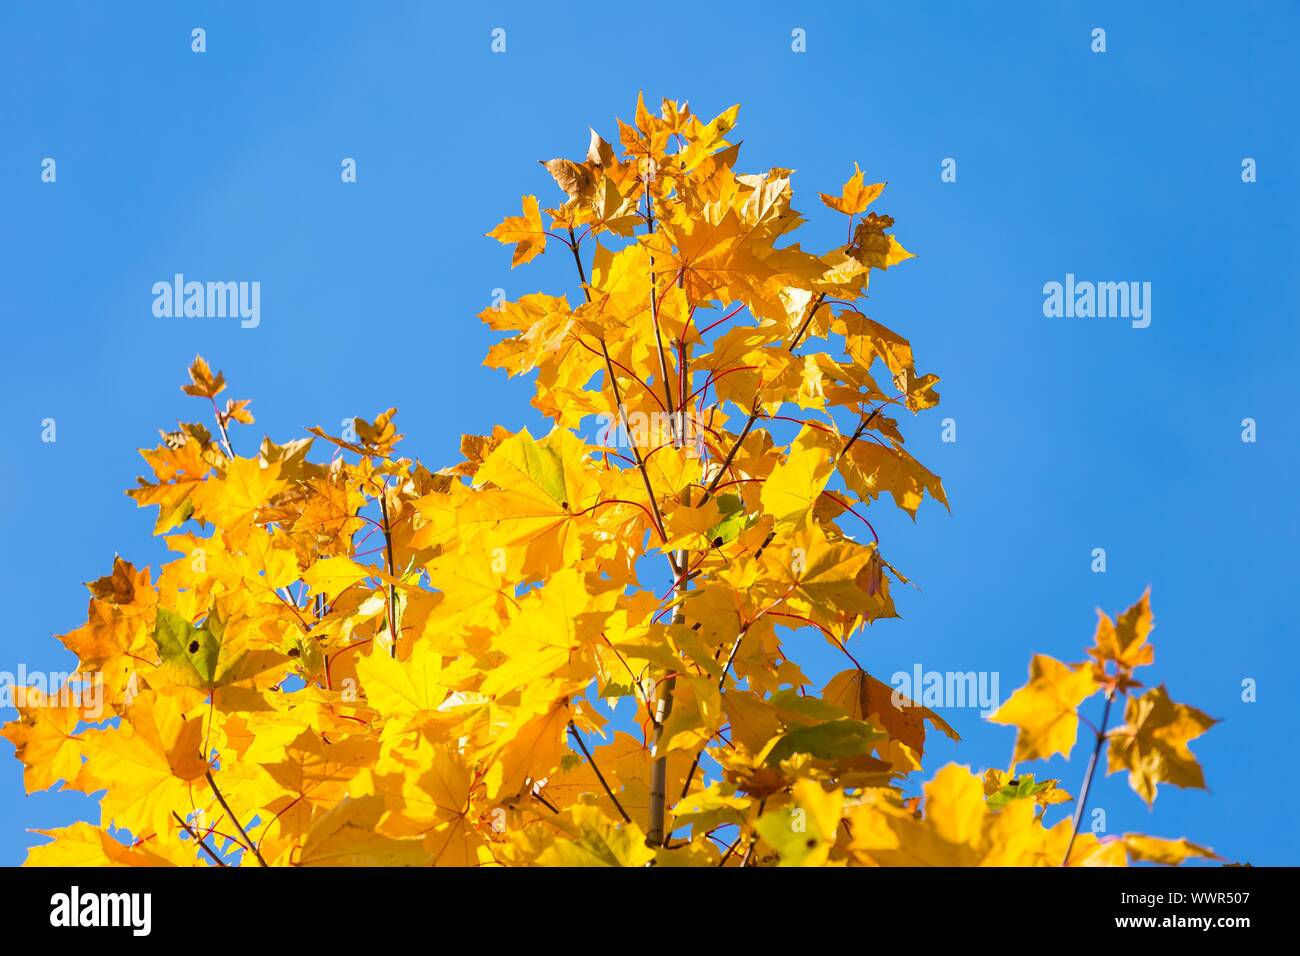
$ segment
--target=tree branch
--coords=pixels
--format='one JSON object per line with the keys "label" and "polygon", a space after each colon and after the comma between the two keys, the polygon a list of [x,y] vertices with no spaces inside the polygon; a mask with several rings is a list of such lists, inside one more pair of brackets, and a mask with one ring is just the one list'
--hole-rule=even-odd
{"label": "tree branch", "polygon": [[806,317],[790,343],[787,347],[787,351],[792,353],[798,345],[809,326],[817,310],[823,303],[826,297],[826,293],[822,292],[813,301]]}
{"label": "tree branch", "polygon": [[[649,812],[649,825],[647,830],[646,841],[649,846],[658,848],[663,845],[666,837],[666,818],[667,756],[660,753],[664,726],[671,713],[676,677],[670,674],[662,683],[656,703],[655,719],[651,751],[652,758]],[[684,616],[679,608],[674,614],[674,624],[684,623]],[[679,588],[684,592],[686,588],[684,582]]]}
{"label": "tree branch", "polygon": [[[727,469],[733,460],[742,442],[760,415],[760,407],[756,399],[749,416],[735,442],[725,458],[720,469],[707,488],[701,504],[708,500],[716,489]],[[793,353],[816,312],[826,297],[825,293],[821,293],[812,301],[806,317],[791,342],[786,347],[787,351]]]}
{"label": "tree branch", "polygon": [[212,404],[215,419],[221,434],[225,452],[227,458],[233,460],[234,455],[226,424],[222,414],[217,404],[215,396],[209,398]]}
{"label": "tree branch", "polygon": [[227,867],[228,865],[225,861],[208,846],[203,836],[198,833],[173,810],[172,815],[184,830],[188,832],[192,838],[196,840],[199,846],[205,853],[210,858],[220,867]]}
{"label": "tree branch", "polygon": [[231,818],[261,866],[265,867],[269,866],[261,854],[258,846],[250,837],[242,824],[221,793],[210,770],[205,773],[206,779],[221,806]]}
{"label": "tree branch", "polygon": [[765,810],[766,802],[766,796],[760,802],[755,820],[755,826],[752,834],[740,864],[742,868],[748,867],[752,856],[756,847],[759,837],[756,825],[757,821],[761,817]]}
{"label": "tree branch", "polygon": [[568,729],[584,755],[587,759],[599,781],[625,822],[632,823],[631,817],[627,813],[607,782],[590,752],[581,737],[571,719],[568,723]]}
{"label": "tree branch", "polygon": [[[396,574],[392,542],[390,521],[386,500],[386,485],[380,491],[379,497],[383,522],[383,532],[385,541],[386,557],[389,574],[395,578]],[[388,587],[388,619],[391,642],[390,649],[390,656],[395,659],[399,639],[396,606],[396,585],[390,583]]]}
{"label": "tree branch", "polygon": [[[653,516],[655,527],[662,541],[666,542],[668,538],[661,511],[642,455],[628,423],[620,389],[605,342],[601,339],[601,350],[606,365],[606,369],[614,396],[620,425],[627,436],[632,453],[646,489]],[[668,553],[668,559],[675,576],[681,573],[680,569],[671,553]]]}
{"label": "tree branch", "polygon": [[[656,339],[661,377],[666,401],[666,411],[669,416],[670,428],[675,427],[674,405],[671,384],[669,379],[664,345],[658,317],[657,279],[654,267],[655,263],[654,256],[649,254],[650,276],[650,303],[652,322]],[[650,177],[648,173],[644,183],[647,206],[647,214],[646,218],[648,234],[653,235],[655,231],[654,208],[653,197],[650,187]]]}
{"label": "tree branch", "polygon": [[[630,448],[643,481],[653,513],[653,522],[661,540],[666,542],[668,538],[662,515],[640,450],[628,424],[621,392],[606,342],[600,338],[601,354],[606,366],[606,371],[615,401],[619,423],[628,438]],[[585,299],[589,304],[592,300],[584,269],[572,228],[569,228],[570,246],[583,288]],[[667,555],[674,577],[682,572],[672,554]]]}
{"label": "tree branch", "polygon": [[880,408],[878,407],[872,411],[870,415],[862,419],[857,427],[836,457],[836,462],[842,459],[861,436],[879,412]]}
{"label": "tree branch", "polygon": [[1074,814],[1071,836],[1060,866],[1066,866],[1076,840],[1100,753],[1106,740],[1105,733],[1115,692],[1113,688],[1106,696],[1101,726],[1096,732],[1096,739],[1094,748],[1088,764],[1083,783]]}

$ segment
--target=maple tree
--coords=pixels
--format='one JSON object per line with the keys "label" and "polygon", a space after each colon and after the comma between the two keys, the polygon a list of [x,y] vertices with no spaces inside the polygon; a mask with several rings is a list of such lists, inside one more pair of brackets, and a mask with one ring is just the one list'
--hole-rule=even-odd
{"label": "maple tree", "polygon": [[[885,187],[856,172],[824,205],[846,218],[846,242],[819,254],[787,240],[804,219],[792,206],[791,170],[737,174],[736,107],[706,122],[671,100],[654,116],[639,99],[633,124],[619,123],[619,149],[593,132],[585,159],[545,162],[565,198],[546,211],[533,195],[489,234],[513,248],[513,267],[555,250],[574,264],[575,299],[536,292],[485,310],[480,319],[504,335],[485,361],[512,376],[535,373],[534,406],[555,424],[545,437],[503,429],[462,439],[462,462],[436,471],[399,454],[394,408],[344,431],[248,448],[230,430],[254,423],[248,401],[217,402],[227,382],[197,357],[183,391],[210,403],[217,429],[184,422],[143,455],[150,472],[129,495],[157,512],[154,530],[178,556],[153,575],[117,557],[110,574],[91,583],[87,623],[60,638],[80,662],[73,682],[103,681],[105,711],[92,714],[83,699],[28,695],[3,733],[15,746],[30,791],[62,785],[100,796],[100,821],[46,831],[29,864],[178,865],[1092,865],[1213,855],[1187,840],[1096,836],[1078,826],[1101,749],[1148,803],[1159,785],[1204,786],[1188,743],[1214,721],[1132,676],[1153,660],[1148,596],[1114,621],[1102,614],[1087,664],[1035,656],[1029,680],[990,719],[1018,728],[1012,767],[979,775],[949,764],[908,800],[902,786],[920,767],[928,728],[957,736],[935,711],[898,697],[851,653],[871,624],[896,615],[890,588],[906,579],[888,561],[867,513],[883,496],[914,517],[926,495],[947,506],[942,482],[906,451],[897,416],[937,405],[936,375],[918,374],[909,342],[861,311],[870,275],[910,258],[873,205]],[[1073,751],[1083,702],[1100,693],[1106,709],[1074,816],[1046,825],[1048,808],[1073,799],[1053,781],[1017,772],[1017,764]],[[824,640],[851,665],[815,693],[792,652],[808,640]],[[619,730],[606,710],[622,700],[636,715]],[[595,416],[605,425],[590,443],[577,430]],[[1126,698],[1123,726],[1107,728],[1116,699]],[[332,450],[326,462],[308,457],[317,442]]]}

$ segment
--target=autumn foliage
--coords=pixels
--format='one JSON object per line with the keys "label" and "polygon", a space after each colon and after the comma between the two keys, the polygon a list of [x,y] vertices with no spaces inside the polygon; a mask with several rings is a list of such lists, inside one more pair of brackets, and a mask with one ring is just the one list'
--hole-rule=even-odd
{"label": "autumn foliage", "polygon": [[[548,210],[533,195],[489,234],[513,248],[513,267],[550,252],[574,270],[569,295],[535,293],[490,307],[479,317],[502,335],[485,364],[535,381],[534,406],[555,424],[543,437],[504,428],[462,439],[463,461],[436,471],[401,453],[393,408],[344,430],[252,447],[248,401],[219,401],[227,383],[199,357],[183,390],[211,407],[217,429],[187,422],[142,453],[149,471],[128,494],[157,513],[154,530],[177,556],[154,575],[123,560],[91,584],[87,623],[60,638],[80,662],[71,690],[102,682],[104,710],[92,713],[84,694],[28,695],[4,733],[15,745],[29,791],[62,785],[99,796],[100,820],[48,831],[28,863],[142,865],[1091,865],[1212,855],[1193,843],[1133,835],[1099,838],[1077,822],[1085,802],[1017,767],[1075,749],[1081,704],[1098,696],[1104,709],[1092,752],[1150,803],[1159,784],[1204,786],[1188,743],[1214,721],[1133,676],[1153,661],[1148,596],[1115,620],[1102,616],[1086,663],[1034,657],[1029,680],[991,719],[1018,728],[1012,766],[981,774],[949,764],[907,799],[929,732],[957,735],[935,711],[903,699],[859,664],[891,632],[871,625],[896,615],[890,590],[904,581],[871,523],[872,509],[895,506],[914,516],[926,497],[948,504],[941,481],[906,451],[899,420],[937,405],[936,375],[919,373],[909,342],[862,311],[869,278],[910,258],[875,205],[885,187],[856,171],[837,193],[820,195],[846,241],[821,253],[800,247],[790,169],[739,174],[734,107],[707,122],[669,100],[655,116],[641,102],[613,145],[593,132],[585,158],[545,163],[561,192]],[[846,667],[818,690],[799,668],[800,649],[825,641]]]}

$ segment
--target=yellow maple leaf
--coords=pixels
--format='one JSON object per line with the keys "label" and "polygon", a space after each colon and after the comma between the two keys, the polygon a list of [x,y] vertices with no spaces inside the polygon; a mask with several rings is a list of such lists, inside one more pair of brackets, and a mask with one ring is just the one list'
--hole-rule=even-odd
{"label": "yellow maple leaf", "polygon": [[428,866],[432,858],[419,839],[396,839],[375,832],[375,826],[385,810],[384,800],[377,796],[344,799],[312,825],[296,861],[299,866]]}
{"label": "yellow maple leaf", "polygon": [[819,783],[810,779],[800,779],[791,787],[796,806],[767,812],[758,821],[756,827],[763,840],[778,853],[780,866],[784,867],[824,865],[838,839],[845,794],[838,788],[828,791]]}
{"label": "yellow maple leaf", "polygon": [[368,704],[386,717],[415,718],[436,710],[446,698],[448,689],[442,682],[442,654],[428,642],[423,641],[415,644],[408,659],[398,662],[386,649],[376,648],[368,655],[358,658],[356,667]]}
{"label": "yellow maple leaf", "polygon": [[539,865],[556,867],[593,866],[616,867],[643,867],[655,858],[655,851],[646,845],[644,833],[634,824],[613,823],[594,807],[579,805],[571,810],[574,822],[572,837],[557,840],[536,858]]}
{"label": "yellow maple leaf", "polygon": [[540,216],[539,205],[536,196],[523,196],[523,216],[508,217],[487,234],[505,244],[514,243],[515,247],[511,264],[511,268],[528,262],[544,251],[547,237]]}
{"label": "yellow maple leaf", "polygon": [[828,681],[822,692],[823,699],[840,707],[853,719],[862,720],[872,719],[894,739],[921,755],[924,750],[927,720],[953,740],[960,740],[959,735],[943,718],[930,709],[903,698],[897,707],[894,702],[896,694],[895,688],[873,677],[864,670],[852,668],[835,675]]}
{"label": "yellow maple leaf", "polygon": [[225,389],[225,379],[223,374],[219,372],[214,376],[207,361],[200,355],[196,355],[194,360],[189,369],[189,373],[192,384],[181,386],[183,393],[199,397],[214,398]]}
{"label": "yellow maple leaf", "polygon": [[[24,782],[30,792],[52,788],[60,780],[71,782],[76,781],[82,762],[82,742],[76,730],[83,717],[83,707],[79,691],[73,700],[62,699],[58,693],[49,697],[36,688],[12,688],[13,703],[20,717],[0,728],[0,734],[15,746],[15,756],[24,764]],[[68,689],[65,694],[75,691],[76,687]]]}
{"label": "yellow maple leaf", "polygon": [[66,827],[33,831],[41,835],[52,837],[52,842],[29,849],[24,865],[36,867],[150,867],[194,865],[193,853],[198,851],[191,845],[189,855],[184,845],[176,841],[155,840],[143,845],[125,845],[104,830],[85,822],[78,822]]}
{"label": "yellow maple leaf", "polygon": [[280,465],[276,462],[264,467],[257,459],[237,458],[230,461],[224,475],[206,480],[191,493],[197,516],[214,524],[239,540],[248,533],[259,512],[285,484],[278,477]]}
{"label": "yellow maple leaf", "polygon": [[834,196],[823,193],[819,194],[824,204],[833,209],[849,215],[853,215],[864,211],[883,191],[886,184],[878,183],[864,186],[862,171],[855,162],[855,173],[845,183],[839,196]]}
{"label": "yellow maple leaf", "polygon": [[1205,732],[1218,721],[1193,707],[1172,702],[1162,684],[1139,697],[1130,698],[1125,709],[1125,724],[1107,734],[1110,741],[1108,774],[1128,769],[1130,785],[1149,805],[1154,802],[1158,783],[1165,782],[1181,787],[1205,788],[1203,772],[1187,744]]}
{"label": "yellow maple leaf", "polygon": [[302,573],[302,580],[309,588],[309,593],[322,595],[329,601],[335,601],[341,593],[366,578],[372,573],[371,569],[361,566],[350,558],[339,555],[333,555],[319,560]]}
{"label": "yellow maple leaf", "polygon": [[169,833],[174,827],[173,812],[190,810],[201,796],[193,787],[207,773],[208,765],[202,751],[205,709],[197,708],[187,713],[179,699],[144,690],[125,710],[122,725],[84,733],[84,749],[87,759],[78,776],[77,788],[89,791],[107,788],[101,803],[102,822],[140,835]]}
{"label": "yellow maple leaf", "polygon": [[1098,622],[1094,639],[1094,646],[1088,651],[1103,667],[1108,662],[1115,662],[1120,670],[1121,677],[1125,677],[1134,667],[1151,664],[1154,659],[1154,649],[1147,639],[1154,626],[1154,622],[1149,601],[1151,588],[1147,588],[1140,599],[1113,622],[1108,615],[1098,609]]}
{"label": "yellow maple leaf", "polygon": [[1222,859],[1211,849],[1191,842],[1184,838],[1166,839],[1137,834],[1125,834],[1121,839],[1130,859],[1135,862],[1150,862],[1168,865],[1177,865],[1192,858]]}
{"label": "yellow maple leaf", "polygon": [[810,427],[804,427],[796,438],[786,459],[778,464],[763,484],[761,496],[764,511],[776,519],[778,530],[784,530],[786,526],[796,529],[804,525],[834,469],[833,459],[819,433]]}
{"label": "yellow maple leaf", "polygon": [[987,719],[993,722],[1016,726],[1018,730],[1013,759],[1016,763],[1026,760],[1045,759],[1059,753],[1068,757],[1077,740],[1078,706],[1099,689],[1090,669],[1082,666],[1070,666],[1041,653],[1032,658],[1029,683],[1018,690]]}

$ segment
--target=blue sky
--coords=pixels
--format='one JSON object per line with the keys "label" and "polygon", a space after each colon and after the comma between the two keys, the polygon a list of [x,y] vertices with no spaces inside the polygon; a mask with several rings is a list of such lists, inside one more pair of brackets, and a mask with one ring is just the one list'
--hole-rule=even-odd
{"label": "blue sky", "polygon": [[[913,669],[998,672],[1003,697],[1023,682],[1034,651],[1076,661],[1091,638],[1096,605],[1117,612],[1153,586],[1157,682],[1224,722],[1195,744],[1210,792],[1162,788],[1152,815],[1118,774],[1093,788],[1110,830],[1188,836],[1238,860],[1275,865],[1300,860],[1295,815],[1258,810],[1295,787],[1297,513],[1291,499],[1299,457],[1293,364],[1297,355],[1295,37],[1300,8],[1284,2],[1235,4],[1230,13],[1186,3],[695,3],[684,9],[592,4],[378,4],[130,3],[6,2],[0,14],[0,250],[6,279],[0,373],[0,670],[65,670],[74,662],[53,638],[84,620],[87,581],[109,571],[115,551],[141,566],[164,558],[147,514],[125,497],[159,428],[199,413],[177,387],[196,351],[222,370],[259,419],[246,444],[398,405],[407,450],[435,468],[454,459],[460,434],[541,424],[527,404],[532,386],[479,366],[493,336],[474,318],[493,294],[572,289],[571,265],[554,255],[512,274],[507,250],[481,236],[531,192],[554,198],[538,159],[583,153],[589,124],[613,139],[615,115],[630,119],[637,92],[684,99],[708,116],[740,101],[741,168],[795,167],[796,206],[814,219],[799,235],[807,247],[837,243],[842,225],[814,196],[836,191],[856,162],[890,185],[879,204],[917,258],[873,281],[871,315],[911,338],[921,370],[941,374],[942,407],[904,425],[913,453],[944,478],[953,513],[927,503],[914,523],[885,504],[871,510],[890,559],[920,586],[895,592],[903,620],[879,623],[856,652],[876,675]],[[262,282],[261,323],[153,317],[151,286],[174,275]],[[21,767],[0,741],[0,864],[21,862],[31,827],[58,826],[92,810],[77,794],[22,796]],[[1151,282],[1151,323],[1043,316],[1043,286],[1070,273],[1082,280]],[[932,740],[926,762],[1006,766],[1014,731],[982,722],[975,710],[948,710],[964,741]],[[841,665],[820,640],[803,636],[808,675],[821,682]],[[1084,745],[1047,769],[1073,792],[1085,768]],[[341,158],[357,159],[358,183],[340,183]],[[207,29],[207,53],[191,53],[191,28]],[[1242,158],[1257,160],[1258,182],[1242,183]],[[957,420],[957,442],[940,441],[942,418]],[[57,182],[41,182],[42,158],[57,160]],[[957,182],[940,181],[943,159],[957,159]],[[1107,572],[1091,571],[1093,548],[1106,548]],[[44,418],[57,420],[57,442],[40,441]],[[1106,29],[1106,53],[1091,52],[1093,28]],[[506,53],[490,52],[495,27],[506,29]],[[791,52],[793,29],[806,30],[807,52]],[[1241,701],[1245,678],[1258,681],[1258,700]],[[1257,442],[1241,441],[1246,417],[1257,421]]]}

